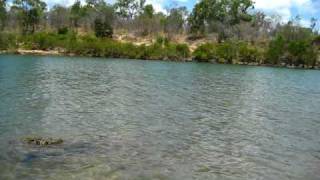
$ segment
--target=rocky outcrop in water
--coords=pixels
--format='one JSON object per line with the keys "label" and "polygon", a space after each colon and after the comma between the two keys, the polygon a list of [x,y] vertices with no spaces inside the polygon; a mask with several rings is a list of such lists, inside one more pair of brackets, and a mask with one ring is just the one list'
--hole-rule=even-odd
{"label": "rocky outcrop in water", "polygon": [[63,140],[59,138],[57,139],[51,138],[35,137],[27,137],[26,139],[25,137],[23,141],[29,144],[37,145],[42,146],[55,145],[62,144],[63,142]]}

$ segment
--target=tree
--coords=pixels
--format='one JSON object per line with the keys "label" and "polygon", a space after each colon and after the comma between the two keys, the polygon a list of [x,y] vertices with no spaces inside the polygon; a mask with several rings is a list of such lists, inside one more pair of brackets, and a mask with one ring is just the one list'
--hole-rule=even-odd
{"label": "tree", "polygon": [[6,16],[7,18],[6,5],[6,0],[0,0],[0,30],[3,30],[5,26]]}
{"label": "tree", "polygon": [[102,0],[86,0],[87,7],[88,6],[94,8],[102,4],[104,4],[106,3]]}
{"label": "tree", "polygon": [[240,23],[242,21],[250,21],[251,17],[248,13],[248,9],[253,8],[253,4],[252,0],[202,0],[197,4],[196,4],[189,18],[189,23],[191,27],[190,28],[192,33],[203,33],[207,30],[205,29],[209,27],[209,31],[218,32],[223,38],[226,34],[225,30],[229,29],[233,26]]}
{"label": "tree", "polygon": [[116,11],[119,16],[128,20],[131,19],[133,19],[133,17],[139,14],[144,11],[143,10],[145,5],[145,0],[117,0],[114,6],[115,6]]}
{"label": "tree", "polygon": [[313,16],[310,20],[310,28],[313,30],[311,31],[316,31],[317,21],[319,21],[315,18]]}
{"label": "tree", "polygon": [[97,18],[94,22],[94,28],[96,37],[100,37],[102,38],[106,37],[108,38],[112,38],[113,32],[113,30],[111,26],[107,21],[103,22],[100,18]]}
{"label": "tree", "polygon": [[94,27],[94,22],[97,18],[107,23],[111,26],[113,23],[115,16],[114,7],[106,3],[102,0],[87,0],[86,2],[86,6],[84,6],[86,16],[82,19],[84,19],[84,23],[88,25],[90,29],[91,28]]}
{"label": "tree", "polygon": [[184,25],[185,21],[185,16],[186,18],[188,14],[187,9],[186,7],[181,7],[177,8],[174,8],[170,9],[169,15],[166,17],[165,26],[165,30],[168,34],[172,34],[181,33],[183,30]]}
{"label": "tree", "polygon": [[27,33],[34,33],[36,29],[36,27],[39,23],[41,18],[44,14],[44,12],[46,8],[46,3],[40,0],[14,0],[13,3],[13,8],[17,9],[20,13],[20,18],[22,25],[22,29],[24,34]]}
{"label": "tree", "polygon": [[267,59],[267,63],[272,64],[279,64],[280,62],[279,60],[285,51],[284,49],[285,47],[285,42],[282,36],[277,36],[276,39],[275,39],[269,43],[269,48],[266,55]]}
{"label": "tree", "polygon": [[297,17],[296,18],[283,25],[279,25],[276,30],[276,34],[282,36],[286,42],[304,40],[310,41],[313,39],[314,35],[311,28],[307,28],[303,27],[300,26],[300,19],[301,18]]}
{"label": "tree", "polygon": [[80,0],[77,0],[71,7],[70,13],[70,17],[71,23],[73,27],[78,28],[80,26],[79,22],[81,18],[85,16],[85,11],[82,6]]}
{"label": "tree", "polygon": [[59,30],[60,29],[67,28],[69,24],[69,22],[68,20],[70,16],[70,12],[69,9],[60,5],[55,5],[50,11],[48,15],[49,24],[53,27]]}

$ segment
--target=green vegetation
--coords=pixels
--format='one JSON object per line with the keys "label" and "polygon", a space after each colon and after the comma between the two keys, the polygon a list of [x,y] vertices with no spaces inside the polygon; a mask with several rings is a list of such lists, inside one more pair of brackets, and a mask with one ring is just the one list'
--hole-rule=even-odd
{"label": "green vegetation", "polygon": [[88,0],[84,2],[78,0],[69,7],[55,5],[48,9],[46,3],[42,0],[15,0],[11,1],[3,0],[0,3],[0,51],[32,50],[57,51],[66,55],[70,54],[87,56],[144,59],[175,60],[195,60],[201,62],[210,62],[234,64],[251,64],[258,65],[263,64],[281,66],[298,66],[311,68],[320,66],[319,58],[320,42],[317,20],[311,17],[310,27],[304,27],[300,25],[302,19],[298,16],[285,24],[280,18],[267,16],[262,12],[255,11],[253,0],[200,0],[189,14],[186,7],[171,6],[167,8],[167,13],[156,12],[154,7],[143,0],[116,0],[114,4],[109,4],[102,0]]}
{"label": "green vegetation", "polygon": [[112,38],[113,32],[113,30],[111,26],[108,22],[101,22],[103,21],[99,18],[97,18],[94,23],[94,29],[96,37],[100,37],[105,38],[105,37],[110,38]]}
{"label": "green vegetation", "polygon": [[270,42],[266,56],[267,58],[267,63],[272,64],[286,64],[294,66],[302,65],[307,66],[316,66],[318,53],[317,51],[317,47],[312,45],[315,40],[316,42],[317,37],[313,37],[313,35],[310,29],[300,27],[296,27],[289,23],[277,33],[277,37]]}
{"label": "green vegetation", "polygon": [[248,10],[253,8],[253,1],[249,0],[225,0],[221,1],[215,0],[202,0],[196,5],[189,17],[191,32],[194,33],[204,33],[205,31],[214,32],[218,33],[219,37],[219,41],[227,38],[227,34],[225,30],[226,28],[230,28],[235,25],[241,23],[241,21],[250,21],[252,16],[248,14]]}
{"label": "green vegetation", "polygon": [[[185,44],[172,43],[166,40],[167,39],[159,36],[158,41],[149,46],[143,45],[135,45],[131,43],[123,43],[107,38],[99,38],[93,35],[86,35],[82,36],[78,35],[74,32],[70,32],[66,34],[38,32],[40,33],[36,33],[22,36],[15,36],[15,34],[10,34],[6,33],[0,35],[0,50],[16,49],[19,48],[27,50],[43,50],[47,51],[52,50],[63,50],[63,53],[68,54],[73,54],[82,56],[103,57],[126,58],[138,59],[179,60],[186,60],[190,55],[189,47]],[[18,42],[19,46],[14,44],[13,42]]]}
{"label": "green vegetation", "polygon": [[204,62],[214,61],[220,63],[227,63],[231,64],[242,63],[256,63],[260,64],[263,60],[263,52],[262,52],[254,46],[248,44],[243,42],[226,42],[222,43],[207,43],[200,46],[195,50],[193,54],[195,59]]}

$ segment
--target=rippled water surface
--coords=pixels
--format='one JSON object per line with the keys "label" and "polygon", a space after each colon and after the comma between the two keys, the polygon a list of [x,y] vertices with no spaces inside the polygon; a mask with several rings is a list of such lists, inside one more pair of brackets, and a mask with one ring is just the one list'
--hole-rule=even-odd
{"label": "rippled water surface", "polygon": [[[276,180],[291,179],[315,180],[320,178],[320,71],[224,65],[127,60],[53,57],[11,56],[0,56],[0,179],[180,179],[272,179]],[[22,138],[31,135],[60,138],[65,140],[64,144],[47,148],[28,145],[21,142]]]}

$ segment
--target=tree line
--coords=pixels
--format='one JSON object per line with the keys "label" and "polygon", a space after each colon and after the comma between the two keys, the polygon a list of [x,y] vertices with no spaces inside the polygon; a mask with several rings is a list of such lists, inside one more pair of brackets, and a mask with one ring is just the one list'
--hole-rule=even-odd
{"label": "tree line", "polygon": [[[166,43],[160,47],[166,47],[174,44],[179,37],[185,37],[184,43],[190,44],[195,41],[204,40],[205,43],[198,44],[193,54],[184,52],[184,58],[187,54],[200,61],[215,61],[223,63],[249,62],[269,64],[307,65],[313,67],[317,65],[318,47],[319,38],[316,19],[312,18],[310,22],[310,27],[301,26],[301,18],[297,16],[284,24],[279,16],[268,16],[262,12],[255,10],[253,0],[200,0],[189,13],[188,8],[175,5],[166,8],[166,12],[156,12],[153,6],[149,4],[144,0],[118,0],[113,4],[109,4],[102,0],[86,0],[84,4],[77,0],[69,7],[58,5],[48,8],[45,2],[40,0],[13,0],[9,7],[7,0],[0,0],[0,46],[3,50],[9,46],[19,46],[23,41],[25,47],[34,48],[41,45],[37,41],[41,40],[42,44],[51,44],[50,46],[58,46],[55,41],[59,41],[64,38],[70,39],[75,38],[79,41],[85,41],[91,38],[105,39],[105,42],[110,42],[114,36],[121,33],[133,35],[137,37],[154,37],[154,45],[159,44],[159,38]],[[4,41],[15,41],[5,45]],[[180,47],[187,45],[176,43]],[[167,58],[165,53],[161,59]],[[85,36],[95,36],[90,38]]]}

